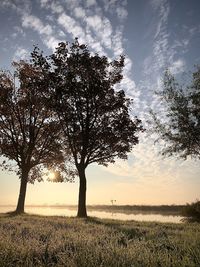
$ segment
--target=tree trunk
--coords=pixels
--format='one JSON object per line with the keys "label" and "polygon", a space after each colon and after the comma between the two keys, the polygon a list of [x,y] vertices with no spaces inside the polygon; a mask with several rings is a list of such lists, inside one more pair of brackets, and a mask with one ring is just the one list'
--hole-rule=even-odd
{"label": "tree trunk", "polygon": [[85,171],[85,167],[79,167],[78,170],[80,183],[79,188],[79,195],[78,206],[78,210],[77,217],[87,218],[86,203],[86,180]]}
{"label": "tree trunk", "polygon": [[28,179],[28,175],[29,171],[25,169],[26,170],[22,170],[22,174],[21,178],[20,189],[18,200],[17,207],[15,212],[16,214],[20,214],[24,213],[24,209],[26,193]]}

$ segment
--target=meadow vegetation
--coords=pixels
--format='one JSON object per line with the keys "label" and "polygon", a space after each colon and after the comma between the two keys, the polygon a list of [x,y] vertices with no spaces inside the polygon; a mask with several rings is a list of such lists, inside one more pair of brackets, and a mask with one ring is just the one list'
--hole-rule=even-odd
{"label": "meadow vegetation", "polygon": [[31,215],[12,216],[11,214],[0,214],[0,267],[25,266],[29,267],[36,266],[58,266],[81,267],[110,267],[169,266],[185,267],[188,266],[200,266],[200,224],[196,223],[185,223],[177,224],[150,222],[144,222],[108,220],[93,218],[82,219],[80,218],[50,217]]}

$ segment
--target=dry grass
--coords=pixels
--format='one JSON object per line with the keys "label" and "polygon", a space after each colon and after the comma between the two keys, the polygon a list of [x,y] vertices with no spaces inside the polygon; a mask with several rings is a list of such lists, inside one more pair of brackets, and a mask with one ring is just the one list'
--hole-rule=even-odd
{"label": "dry grass", "polygon": [[130,222],[107,220],[102,220],[93,218],[83,219],[60,217],[51,217],[27,215],[19,216],[15,216],[0,214],[0,267],[25,266],[29,267],[36,266],[56,266],[79,267],[126,267],[175,266],[179,267],[184,266],[200,266],[200,225],[196,223],[190,224],[186,223],[182,224],[178,224],[141,222]]}

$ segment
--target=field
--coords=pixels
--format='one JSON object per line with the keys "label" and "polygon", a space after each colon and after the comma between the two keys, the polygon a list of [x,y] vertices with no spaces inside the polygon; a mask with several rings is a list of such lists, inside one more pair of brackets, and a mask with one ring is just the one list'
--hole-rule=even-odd
{"label": "field", "polygon": [[93,218],[84,219],[60,217],[50,217],[30,215],[17,216],[13,216],[6,214],[0,214],[0,267],[25,266],[30,267],[35,266],[39,266],[96,267],[137,267],[175,266],[179,267],[184,266],[200,266],[200,224],[196,223],[185,223],[179,224],[140,222],[129,221],[129,222],[109,220],[104,220]]}

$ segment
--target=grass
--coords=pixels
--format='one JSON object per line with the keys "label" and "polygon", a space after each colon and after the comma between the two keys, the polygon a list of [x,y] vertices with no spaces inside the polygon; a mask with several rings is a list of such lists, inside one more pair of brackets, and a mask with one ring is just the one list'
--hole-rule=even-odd
{"label": "grass", "polygon": [[50,217],[31,215],[14,216],[7,214],[0,214],[0,267],[25,266],[30,267],[35,266],[39,266],[96,267],[151,267],[175,266],[179,267],[200,266],[200,224],[196,223],[186,223],[178,224],[166,223],[144,222],[105,220],[93,218],[84,219],[60,217]]}

